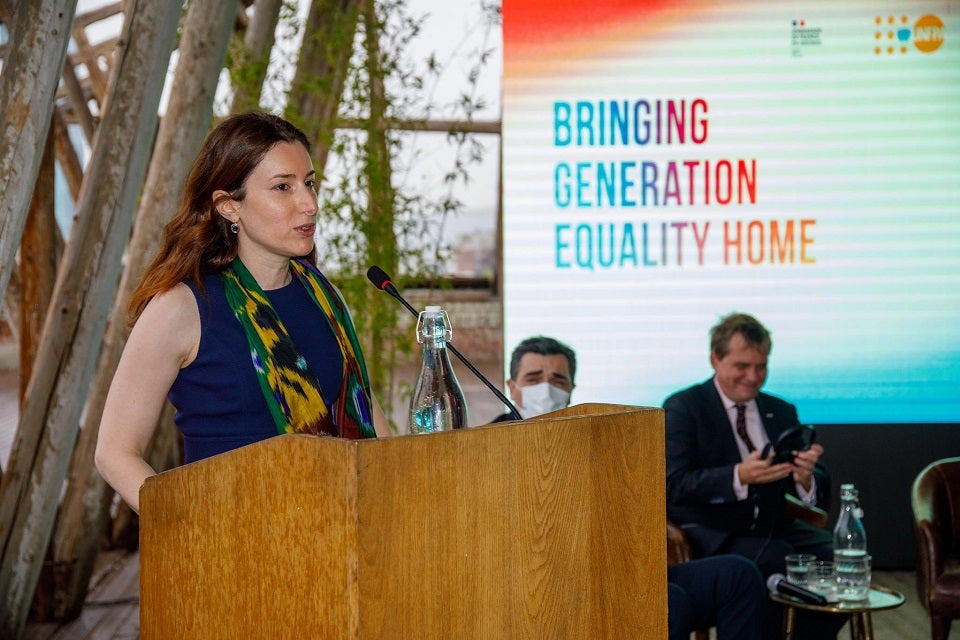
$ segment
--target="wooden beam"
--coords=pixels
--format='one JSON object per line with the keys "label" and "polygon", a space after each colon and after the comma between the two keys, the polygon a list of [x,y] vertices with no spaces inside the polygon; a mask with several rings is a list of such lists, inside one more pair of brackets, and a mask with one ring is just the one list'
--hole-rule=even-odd
{"label": "wooden beam", "polygon": [[[166,76],[166,66],[155,65],[156,60],[168,60],[175,40],[181,4],[148,0],[128,0],[122,41],[127,45],[118,52],[109,105],[95,142],[67,252],[61,262],[51,308],[46,321],[21,418],[0,504],[0,533],[4,545],[0,563],[0,637],[20,637],[39,576],[44,553],[51,538],[60,495],[77,436],[78,425],[104,333],[106,320],[122,264],[122,260],[156,132],[158,108]],[[63,60],[61,56],[54,77],[59,77]],[[64,36],[69,35],[68,23],[62,26]]]}
{"label": "wooden beam", "polygon": [[19,341],[20,403],[22,408],[27,386],[35,358],[39,350],[39,340],[55,281],[57,265],[56,236],[59,232],[56,227],[54,194],[55,190],[55,152],[54,131],[52,128],[43,149],[41,168],[35,186],[29,214],[24,228],[20,256],[21,292],[20,336]]}
{"label": "wooden beam", "polygon": [[103,109],[107,94],[107,77],[99,65],[99,57],[94,50],[86,34],[84,27],[75,25],[72,30],[72,35],[78,49],[77,54],[78,61],[85,66],[96,99]]}
{"label": "wooden beam", "polygon": [[[501,134],[502,128],[502,121],[492,121],[440,120],[384,119],[377,125],[379,129],[392,130],[442,132],[457,132],[472,133]],[[335,126],[339,128],[350,129],[368,129],[370,125],[365,120],[341,118],[337,120]]]}
{"label": "wooden beam", "polygon": [[87,93],[84,89],[76,73],[75,64],[72,56],[68,56],[68,62],[64,67],[62,77],[64,86],[75,120],[80,124],[88,144],[92,147],[96,126],[94,117],[90,112],[87,102]]}
{"label": "wooden beam", "polygon": [[238,72],[242,72],[243,79],[233,83],[233,96],[230,111],[234,113],[258,108],[273,45],[281,7],[284,0],[257,0],[252,18],[244,34],[242,48],[235,57],[231,72],[232,79]]}
{"label": "wooden beam", "polygon": [[3,318],[11,331],[15,340],[19,342],[20,299],[21,301],[19,270],[17,269],[12,272],[2,304]]}
{"label": "wooden beam", "polygon": [[65,121],[59,108],[54,111],[54,137],[56,148],[56,155],[72,198],[74,204],[78,203],[83,174],[83,169],[75,148],[67,130]]}
{"label": "wooden beam", "polygon": [[[64,496],[55,534],[55,558],[59,564],[71,567],[58,607],[58,617],[71,617],[81,610],[93,570],[100,540],[99,535],[109,517],[108,505],[114,493],[95,471],[93,461],[100,421],[108,390],[127,337],[127,307],[134,289],[160,245],[163,227],[178,207],[187,173],[211,124],[216,89],[234,22],[232,15],[235,0],[197,0],[190,3],[179,44],[181,59],[191,63],[177,65],[171,95],[159,130],[126,256],[126,265],[111,309],[103,347],[86,397],[82,428],[70,469],[67,490]],[[177,442],[178,433],[171,420],[161,420],[161,426],[146,454],[153,468],[159,471],[171,467],[169,441]],[[150,458],[158,446],[160,450],[158,459]]]}
{"label": "wooden beam", "polygon": [[[56,91],[69,42],[69,28],[75,9],[76,0],[37,0],[17,3],[12,32],[15,36],[8,49],[0,79],[0,113],[4,114],[4,126],[0,133],[0,168],[0,192],[3,196],[0,200],[0,299],[3,299],[19,246],[42,156],[37,150],[42,148],[50,128]],[[4,521],[0,515],[0,551],[3,547]]]}
{"label": "wooden beam", "polygon": [[303,130],[311,142],[315,168],[317,175],[322,177],[333,138],[333,125],[340,103],[359,17],[359,0],[312,0],[308,15],[299,57],[287,102],[286,116]]}
{"label": "wooden beam", "polygon": [[77,14],[74,19],[72,26],[84,29],[93,24],[100,21],[111,18],[119,14],[123,15],[123,1],[101,6],[92,10]]}

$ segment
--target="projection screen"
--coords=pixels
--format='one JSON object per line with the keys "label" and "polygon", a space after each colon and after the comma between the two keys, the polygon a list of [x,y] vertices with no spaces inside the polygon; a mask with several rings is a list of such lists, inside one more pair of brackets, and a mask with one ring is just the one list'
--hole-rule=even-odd
{"label": "projection screen", "polygon": [[738,310],[756,315],[774,334],[766,390],[796,403],[804,422],[837,424],[960,423],[960,2],[905,1],[731,2],[604,0],[583,2],[504,0],[503,191],[504,348],[507,354],[526,336],[546,334],[570,343],[580,357],[573,400],[660,406],[667,394],[710,377],[708,331],[722,315]]}

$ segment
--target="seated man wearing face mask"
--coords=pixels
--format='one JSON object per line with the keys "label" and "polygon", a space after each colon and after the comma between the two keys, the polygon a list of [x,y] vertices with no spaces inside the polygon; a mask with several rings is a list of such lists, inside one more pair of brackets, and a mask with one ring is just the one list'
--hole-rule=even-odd
{"label": "seated man wearing face mask", "polygon": [[[762,635],[762,611],[767,595],[759,569],[749,559],[732,555],[718,555],[668,567],[668,628],[670,640],[688,640],[693,629],[716,626],[716,640],[760,640]],[[576,355],[570,347],[552,338],[537,336],[523,340],[511,354],[510,378],[507,382],[512,400],[523,418],[527,419],[568,406],[576,372]],[[513,417],[508,413],[497,417],[493,422],[509,421]]]}
{"label": "seated man wearing face mask", "polygon": [[[510,378],[507,383],[512,401],[524,419],[564,408],[569,404],[570,395],[574,387],[573,376],[576,365],[576,357],[574,351],[568,346],[550,337],[537,336],[523,340],[512,352],[510,367]],[[493,423],[511,420],[512,414],[506,413],[494,418]]]}

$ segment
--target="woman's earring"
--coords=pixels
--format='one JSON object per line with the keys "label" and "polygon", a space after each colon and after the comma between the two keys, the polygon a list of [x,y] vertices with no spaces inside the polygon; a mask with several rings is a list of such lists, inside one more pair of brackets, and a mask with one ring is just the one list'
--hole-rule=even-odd
{"label": "woman's earring", "polygon": [[234,234],[238,234],[240,229],[238,223],[234,222],[232,223],[231,223],[229,227],[230,231]]}

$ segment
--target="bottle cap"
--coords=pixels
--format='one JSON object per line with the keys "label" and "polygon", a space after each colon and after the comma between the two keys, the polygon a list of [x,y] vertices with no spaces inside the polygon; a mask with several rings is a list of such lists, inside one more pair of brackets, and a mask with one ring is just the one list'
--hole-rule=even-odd
{"label": "bottle cap", "polygon": [[[452,340],[453,330],[448,315],[440,306],[434,305],[425,306],[425,310],[419,313],[418,316],[416,332],[417,342],[423,344],[425,339],[435,340],[440,339],[447,341]],[[430,319],[430,328],[425,323],[425,319]],[[439,326],[441,333],[436,335],[436,330]]]}

